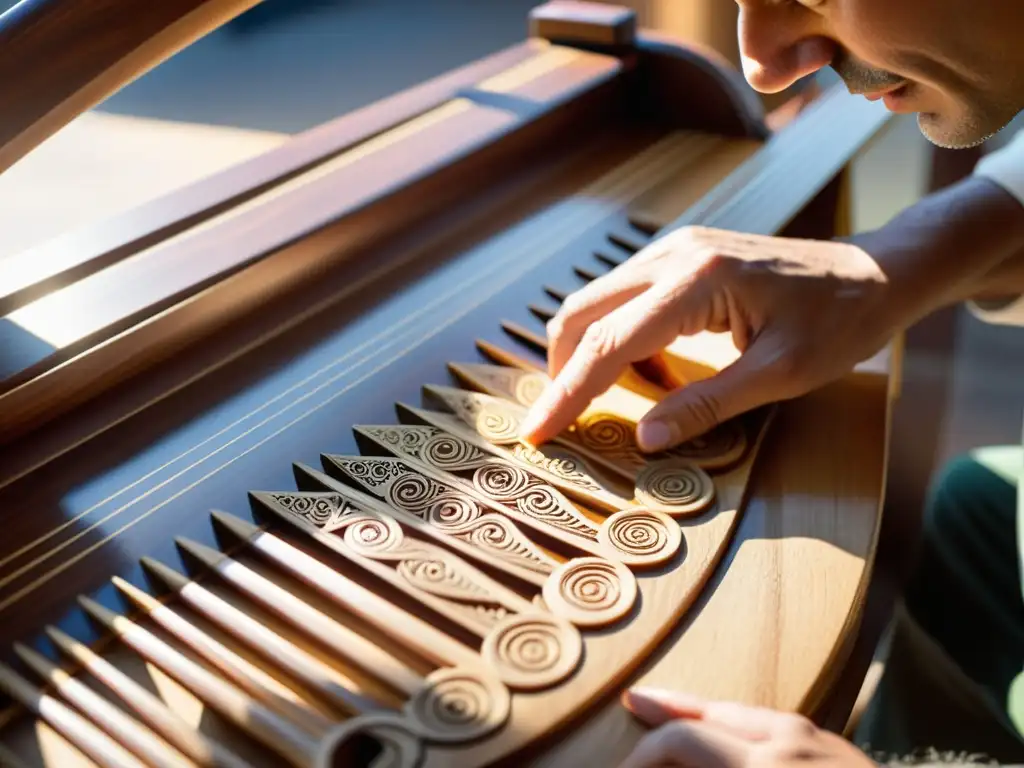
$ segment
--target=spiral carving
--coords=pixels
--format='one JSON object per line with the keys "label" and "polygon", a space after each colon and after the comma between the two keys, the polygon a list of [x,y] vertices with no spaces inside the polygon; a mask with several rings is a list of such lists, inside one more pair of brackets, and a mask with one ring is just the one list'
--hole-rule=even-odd
{"label": "spiral carving", "polygon": [[379,552],[384,552],[396,549],[402,545],[404,539],[404,535],[399,523],[393,519],[364,513],[347,526],[344,535],[344,542],[358,553],[371,556]]}
{"label": "spiral carving", "polygon": [[417,453],[422,459],[441,469],[450,470],[455,470],[481,460],[484,456],[483,451],[456,437],[443,433],[439,431],[427,441]]}
{"label": "spiral carving", "polygon": [[510,687],[521,690],[538,690],[550,687],[563,681],[574,673],[581,661],[583,647],[581,634],[570,623],[550,615],[527,613],[512,616],[495,626],[482,642],[481,654],[486,664]]}
{"label": "spiral carving", "polygon": [[508,690],[500,681],[487,678],[471,670],[449,668],[436,671],[427,677],[425,686],[406,705],[404,709],[413,726],[425,740],[452,743],[469,741],[491,734],[507,722],[511,707],[511,698]]}
{"label": "spiral carving", "polygon": [[552,612],[580,627],[594,627],[612,624],[628,614],[636,602],[638,588],[635,577],[629,569],[621,563],[594,557],[572,559],[558,568],[547,581],[543,589],[544,600]]}
{"label": "spiral carving", "polygon": [[527,407],[531,407],[539,398],[543,393],[547,385],[546,378],[540,374],[524,373],[517,380],[514,387],[513,395],[517,402]]}
{"label": "spiral carving", "polygon": [[594,480],[588,471],[585,461],[566,450],[557,447],[553,445],[546,445],[543,452],[535,448],[521,444],[512,447],[513,456],[550,473],[558,479],[590,491],[602,491],[602,486]]}
{"label": "spiral carving", "polygon": [[580,441],[584,446],[609,456],[617,456],[630,453],[636,450],[634,428],[629,422],[609,414],[597,413],[578,419],[576,425],[576,433]]}
{"label": "spiral carving", "polygon": [[512,501],[529,488],[533,480],[525,471],[505,462],[494,462],[482,467],[475,472],[473,478],[474,484],[478,490],[492,499],[503,502]]}
{"label": "spiral carving", "polygon": [[614,514],[607,519],[599,532],[599,542],[610,551],[611,556],[629,566],[651,566],[663,563],[675,556],[682,545],[682,533],[678,524],[671,517],[658,511],[641,508],[631,508]]}
{"label": "spiral carving", "polygon": [[403,472],[403,468],[395,462],[384,459],[366,458],[353,459],[342,457],[333,456],[329,459],[337,466],[353,478],[359,481],[367,487],[373,489],[386,485]]}
{"label": "spiral carving", "polygon": [[671,461],[651,462],[637,474],[635,494],[637,501],[644,506],[675,516],[693,515],[705,511],[716,498],[715,486],[709,475],[698,467],[687,462]]}
{"label": "spiral carving", "polygon": [[475,501],[465,496],[452,493],[443,493],[436,498],[431,505],[428,512],[429,521],[445,529],[460,528],[481,517],[482,513],[480,508]]}
{"label": "spiral carving", "polygon": [[420,510],[428,502],[440,493],[441,488],[430,479],[416,473],[405,472],[393,482],[387,490],[387,500],[394,505],[411,512]]}
{"label": "spiral carving", "polygon": [[274,502],[284,509],[318,528],[329,531],[337,527],[340,522],[349,514],[356,510],[337,494],[300,493],[287,494],[280,493],[270,495]]}
{"label": "spiral carving", "polygon": [[519,419],[507,409],[501,407],[495,403],[481,408],[476,421],[476,427],[481,436],[490,441],[497,443],[518,439]]}

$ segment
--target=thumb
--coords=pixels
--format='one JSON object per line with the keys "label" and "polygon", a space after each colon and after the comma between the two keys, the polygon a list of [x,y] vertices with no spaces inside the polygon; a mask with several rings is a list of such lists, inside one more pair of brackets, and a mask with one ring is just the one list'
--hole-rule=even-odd
{"label": "thumb", "polygon": [[750,347],[739,359],[713,376],[685,385],[671,393],[647,412],[637,424],[636,439],[642,451],[649,452],[665,450],[700,436],[725,421],[776,399],[778,393],[769,380],[771,375],[770,369],[759,364],[756,350]]}

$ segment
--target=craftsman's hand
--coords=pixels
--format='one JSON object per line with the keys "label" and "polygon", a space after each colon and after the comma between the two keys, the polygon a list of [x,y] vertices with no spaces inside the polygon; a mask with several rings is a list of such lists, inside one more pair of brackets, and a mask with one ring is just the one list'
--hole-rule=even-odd
{"label": "craftsman's hand", "polygon": [[806,719],[796,715],[728,702],[705,702],[683,694],[664,691],[633,691],[624,698],[624,704],[640,719],[654,729],[642,739],[620,768],[667,768],[674,766],[689,768],[742,768],[746,766],[761,768],[796,766],[822,766],[860,768],[876,766],[864,753],[839,736],[819,729]]}
{"label": "craftsman's hand", "polygon": [[535,405],[524,427],[524,437],[538,445],[568,427],[595,397],[609,388],[629,364],[655,357],[678,336],[706,331],[729,332],[741,355],[737,361],[711,378],[681,387],[653,408],[638,425],[637,438],[644,451],[661,450],[700,435],[719,423],[758,406],[795,397],[838,378],[882,349],[904,318],[897,315],[886,273],[861,247],[847,243],[763,237],[705,228],[684,228],[654,242],[625,263],[568,297],[548,326],[550,374],[554,381]]}

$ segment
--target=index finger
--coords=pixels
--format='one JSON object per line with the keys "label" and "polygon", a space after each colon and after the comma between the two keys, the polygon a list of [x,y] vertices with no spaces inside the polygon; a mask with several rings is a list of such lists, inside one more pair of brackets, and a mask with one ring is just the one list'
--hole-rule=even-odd
{"label": "index finger", "polygon": [[628,363],[652,357],[677,336],[677,327],[665,309],[669,297],[652,289],[624,304],[602,320],[591,325],[563,368],[535,402],[522,426],[521,436],[536,445],[551,439],[572,424],[593,399],[614,384]]}

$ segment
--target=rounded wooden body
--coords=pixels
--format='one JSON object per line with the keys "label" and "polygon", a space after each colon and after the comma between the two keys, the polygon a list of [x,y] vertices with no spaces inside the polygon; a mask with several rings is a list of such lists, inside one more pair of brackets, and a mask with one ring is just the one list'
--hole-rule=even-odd
{"label": "rounded wooden body", "polygon": [[[799,401],[749,414],[670,454],[644,457],[632,437],[636,420],[665,392],[658,381],[631,370],[560,438],[534,450],[517,438],[523,412],[546,385],[541,299],[559,299],[672,228],[698,223],[763,232],[832,232],[837,176],[885,117],[840,92],[826,94],[783,132],[772,136],[739,76],[711,55],[632,30],[621,13],[580,3],[552,3],[535,18],[534,39],[384,103],[296,138],[258,159],[26,255],[63,254],[62,261],[0,296],[0,306],[28,332],[62,299],[81,307],[67,340],[9,375],[1,388],[0,506],[9,517],[9,549],[0,554],[0,658],[30,660],[32,672],[4,668],[0,684],[15,704],[0,730],[0,741],[31,765],[75,765],[74,748],[122,765],[372,765],[615,764],[643,732],[617,704],[617,692],[637,681],[797,710],[817,706],[850,639],[874,546],[890,390],[888,360],[873,361],[850,379]],[[248,4],[179,2],[145,34],[142,14],[88,72],[137,74],[214,20]],[[86,103],[67,82],[36,101],[4,146],[12,158]],[[707,334],[672,345],[667,358],[677,375],[693,379],[727,364],[736,350]],[[67,662],[105,688],[125,717],[102,707],[83,721],[67,708],[89,697],[41,656]],[[3,23],[45,32],[49,3],[30,3]],[[199,726],[177,716],[201,705],[210,717]],[[147,675],[157,675],[164,703],[145,693]],[[154,40],[149,59],[129,53]]]}

